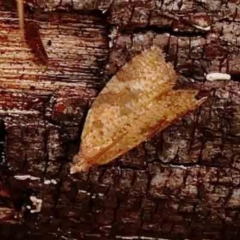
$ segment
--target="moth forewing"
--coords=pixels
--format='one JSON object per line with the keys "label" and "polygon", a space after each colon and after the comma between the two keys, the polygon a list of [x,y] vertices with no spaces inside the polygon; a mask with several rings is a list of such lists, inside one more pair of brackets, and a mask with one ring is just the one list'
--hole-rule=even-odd
{"label": "moth forewing", "polygon": [[71,168],[71,173],[88,170],[88,168],[94,165],[100,165],[108,163],[136,146],[158,131],[162,130],[171,124],[174,120],[195,109],[202,103],[203,99],[197,101],[194,96],[199,92],[196,90],[173,90],[176,80],[176,74],[171,65],[165,62],[161,49],[154,47],[144,51],[135,57],[128,63],[120,69],[118,73],[113,77],[95,100],[87,117],[81,139],[81,144],[79,153],[75,158],[75,162]]}

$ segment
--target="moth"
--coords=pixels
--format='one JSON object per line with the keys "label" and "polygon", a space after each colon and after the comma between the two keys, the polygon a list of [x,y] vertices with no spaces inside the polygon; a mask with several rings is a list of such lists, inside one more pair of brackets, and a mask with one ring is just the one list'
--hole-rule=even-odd
{"label": "moth", "polygon": [[46,64],[48,63],[48,56],[43,45],[40,35],[38,26],[35,22],[31,21],[24,22],[24,4],[23,0],[17,0],[17,8],[19,20],[19,25],[20,33],[22,41],[26,42],[31,49],[33,53],[41,63]]}
{"label": "moth", "polygon": [[194,110],[200,106],[207,98],[202,98],[198,100],[195,98],[199,91],[197,90],[174,90],[173,88],[176,82],[177,76],[175,71],[170,63],[166,63],[162,52],[157,46],[153,46],[133,58],[120,69],[112,78],[94,101],[86,119],[81,137],[81,143],[79,153],[74,156],[72,165],[70,171],[72,174],[77,172],[86,171],[92,166],[106,164],[127,152],[155,134],[155,133],[164,129],[177,119]]}

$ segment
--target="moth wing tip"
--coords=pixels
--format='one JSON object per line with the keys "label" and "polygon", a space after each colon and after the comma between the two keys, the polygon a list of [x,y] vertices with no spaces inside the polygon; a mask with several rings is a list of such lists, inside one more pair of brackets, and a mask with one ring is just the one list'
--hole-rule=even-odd
{"label": "moth wing tip", "polygon": [[76,173],[77,171],[76,167],[74,166],[73,165],[70,169],[70,173],[71,175]]}
{"label": "moth wing tip", "polygon": [[199,99],[198,102],[198,106],[202,105],[208,98],[209,97],[203,97]]}
{"label": "moth wing tip", "polygon": [[71,166],[70,171],[70,173],[71,175],[79,172],[87,172],[90,166],[84,163],[85,164],[80,163],[82,164],[76,164]]}
{"label": "moth wing tip", "polygon": [[157,52],[159,54],[163,54],[163,52],[161,48],[156,45],[152,45],[151,47],[146,50],[147,51]]}
{"label": "moth wing tip", "polygon": [[73,163],[70,169],[70,174],[74,174],[78,172],[84,172],[88,171],[88,170],[90,167],[89,163],[84,159],[82,158],[77,154],[78,155],[75,155],[73,159]]}

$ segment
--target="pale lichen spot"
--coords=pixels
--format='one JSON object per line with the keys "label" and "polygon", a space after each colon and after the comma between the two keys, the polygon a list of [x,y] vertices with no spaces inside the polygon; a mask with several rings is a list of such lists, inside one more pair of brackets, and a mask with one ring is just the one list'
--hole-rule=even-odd
{"label": "pale lichen spot", "polygon": [[231,80],[231,75],[230,75],[226,73],[212,72],[213,73],[209,73],[206,75],[206,79],[209,81],[213,81],[224,80]]}

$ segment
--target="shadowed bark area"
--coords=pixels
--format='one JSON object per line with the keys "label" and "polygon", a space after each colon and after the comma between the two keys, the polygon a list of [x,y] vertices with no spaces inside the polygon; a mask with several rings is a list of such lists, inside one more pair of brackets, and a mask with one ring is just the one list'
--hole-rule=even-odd
{"label": "shadowed bark area", "polygon": [[[0,238],[17,240],[58,239],[153,239],[157,238],[180,239],[238,239],[240,235],[240,137],[239,34],[240,30],[238,1],[209,1],[105,0],[57,0],[27,0],[26,11],[28,21],[36,21],[40,29],[40,34],[49,59],[47,65],[40,64],[28,45],[20,41],[14,1],[0,2],[1,17],[0,22],[0,158]],[[86,114],[96,96],[113,74],[134,55],[153,44],[162,48],[168,61],[172,62],[179,76],[178,87],[199,89],[209,99],[196,111],[189,114],[149,140],[110,164],[93,169],[88,173],[69,175],[69,165],[74,154],[78,153],[80,137]],[[206,74],[213,71],[230,73],[232,81],[206,81]]]}

